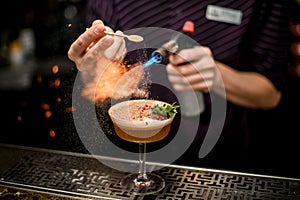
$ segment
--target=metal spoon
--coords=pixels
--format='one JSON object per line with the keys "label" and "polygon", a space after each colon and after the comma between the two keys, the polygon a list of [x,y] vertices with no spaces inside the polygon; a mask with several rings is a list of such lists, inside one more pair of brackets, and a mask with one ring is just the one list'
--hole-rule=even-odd
{"label": "metal spoon", "polygon": [[129,40],[135,42],[141,42],[143,41],[143,37],[139,35],[128,35],[117,33],[106,31],[103,32],[109,35],[124,37],[125,37]]}

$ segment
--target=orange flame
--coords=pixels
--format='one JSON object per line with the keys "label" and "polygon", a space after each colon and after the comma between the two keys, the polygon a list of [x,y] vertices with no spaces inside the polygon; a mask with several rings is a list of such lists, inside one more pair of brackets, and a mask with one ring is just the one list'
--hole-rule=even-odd
{"label": "orange flame", "polygon": [[125,97],[130,96],[133,92],[137,90],[138,85],[141,79],[143,78],[144,72],[142,65],[134,66],[129,67],[122,64],[116,63],[102,57],[97,63],[96,75],[93,81],[89,82],[83,90],[81,95],[93,101],[99,101],[97,100],[103,101],[108,98],[114,98],[116,99]]}

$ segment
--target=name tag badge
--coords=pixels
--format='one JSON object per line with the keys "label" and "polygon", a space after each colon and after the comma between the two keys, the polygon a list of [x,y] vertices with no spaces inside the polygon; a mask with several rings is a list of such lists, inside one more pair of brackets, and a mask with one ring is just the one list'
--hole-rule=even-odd
{"label": "name tag badge", "polygon": [[206,18],[209,20],[228,23],[232,24],[239,25],[241,24],[242,16],[242,12],[239,10],[231,9],[213,5],[208,5],[207,7],[206,14]]}

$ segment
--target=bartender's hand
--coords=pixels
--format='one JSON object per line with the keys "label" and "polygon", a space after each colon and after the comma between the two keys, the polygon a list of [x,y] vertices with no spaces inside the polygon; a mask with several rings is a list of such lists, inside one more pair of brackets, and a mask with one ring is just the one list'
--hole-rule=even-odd
{"label": "bartender's hand", "polygon": [[274,86],[270,80],[260,73],[254,72],[239,71],[221,62],[214,60],[211,50],[207,47],[201,46],[197,46],[191,49],[185,49],[179,52],[178,54],[170,56],[170,62],[167,66],[168,77],[175,90],[191,90],[191,86],[195,90],[200,90],[204,92],[213,91],[232,103],[241,106],[254,109],[270,109],[276,107],[280,101],[281,97],[281,92]]}
{"label": "bartender's hand", "polygon": [[[111,28],[105,26],[101,20],[95,20],[92,24],[92,26],[79,36],[70,47],[68,53],[68,57],[73,61],[80,72],[80,74],[85,85],[81,93],[82,96],[94,102],[104,100],[108,98],[114,98],[116,99],[126,97],[134,93],[138,94],[139,91],[137,87],[144,74],[142,65],[136,65],[124,68],[124,65],[120,64],[122,63],[127,51],[125,41],[123,37],[114,36],[114,37],[107,35],[103,32],[106,30],[112,32]],[[117,31],[117,33],[122,33],[121,31]]]}
{"label": "bartender's hand", "polygon": [[105,30],[113,32],[108,26],[105,26],[101,20],[95,20],[90,27],[75,40],[70,47],[68,54],[69,59],[73,61],[76,65],[77,69],[82,72],[83,81],[86,83],[93,81],[96,75],[99,74],[99,66],[97,67],[97,62],[102,59],[105,58],[112,61],[121,62],[124,57],[126,53],[126,50],[124,38],[120,37],[113,37],[105,34],[104,32]]}
{"label": "bartender's hand", "polygon": [[186,90],[199,90],[207,92],[211,89],[218,75],[217,71],[217,67],[213,58],[211,50],[207,47],[199,46],[195,46],[194,48],[181,50],[178,54],[174,54],[169,57],[169,63],[167,66],[168,77],[173,86],[175,90],[179,91]]}

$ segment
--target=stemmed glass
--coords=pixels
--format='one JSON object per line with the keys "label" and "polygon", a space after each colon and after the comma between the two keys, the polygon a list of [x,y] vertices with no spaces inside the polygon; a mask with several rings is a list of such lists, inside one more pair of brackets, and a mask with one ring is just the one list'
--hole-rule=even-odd
{"label": "stemmed glass", "polygon": [[133,194],[140,195],[153,194],[158,192],[165,187],[165,182],[163,178],[156,174],[151,173],[147,173],[146,166],[146,143],[155,142],[161,140],[167,136],[170,130],[171,124],[175,115],[165,119],[160,119],[151,117],[151,108],[156,105],[161,106],[168,103],[156,100],[136,99],[138,100],[129,100],[113,105],[108,112],[113,123],[116,134],[122,139],[131,142],[138,143],[139,147],[139,168],[138,173],[132,173],[122,178],[121,183],[122,187],[128,190],[133,190]]}

